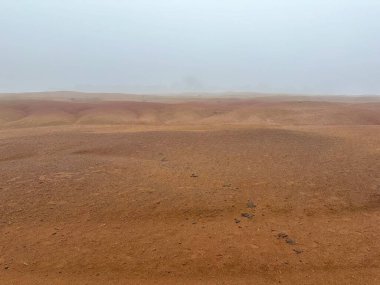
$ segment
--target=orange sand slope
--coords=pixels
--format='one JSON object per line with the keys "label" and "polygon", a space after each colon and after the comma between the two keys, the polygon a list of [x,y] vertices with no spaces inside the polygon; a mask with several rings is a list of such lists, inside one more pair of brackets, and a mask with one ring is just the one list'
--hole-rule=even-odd
{"label": "orange sand slope", "polygon": [[0,102],[0,284],[30,285],[135,284],[380,284],[380,103],[378,98],[328,97],[255,96],[229,97],[150,97],[82,95],[65,94],[47,99],[35,94],[10,97],[3,96]]}

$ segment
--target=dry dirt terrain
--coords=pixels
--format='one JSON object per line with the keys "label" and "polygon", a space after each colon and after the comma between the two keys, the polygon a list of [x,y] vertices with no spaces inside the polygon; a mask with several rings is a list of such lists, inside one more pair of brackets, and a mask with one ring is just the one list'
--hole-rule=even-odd
{"label": "dry dirt terrain", "polygon": [[326,97],[265,97],[161,99],[115,97],[109,100],[68,94],[70,98],[4,97],[0,100],[0,284],[220,284],[380,284],[380,98]]}

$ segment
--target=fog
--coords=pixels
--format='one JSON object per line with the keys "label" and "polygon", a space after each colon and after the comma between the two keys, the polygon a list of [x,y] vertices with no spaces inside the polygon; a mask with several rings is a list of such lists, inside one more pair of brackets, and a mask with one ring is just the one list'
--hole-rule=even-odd
{"label": "fog", "polygon": [[169,0],[0,0],[0,92],[63,90],[114,92],[169,92],[192,91],[248,91],[325,94],[380,94],[380,1],[374,0]]}

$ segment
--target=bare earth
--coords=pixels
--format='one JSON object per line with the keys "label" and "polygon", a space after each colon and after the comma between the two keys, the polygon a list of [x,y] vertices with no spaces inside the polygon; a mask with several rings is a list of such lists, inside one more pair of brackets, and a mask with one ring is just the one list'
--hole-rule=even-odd
{"label": "bare earth", "polygon": [[258,284],[380,284],[380,101],[378,97],[358,98],[309,97],[197,98],[128,98],[115,97],[111,99],[88,98],[72,99],[57,96],[56,100],[32,97],[15,99],[5,96],[0,100],[0,284]]}

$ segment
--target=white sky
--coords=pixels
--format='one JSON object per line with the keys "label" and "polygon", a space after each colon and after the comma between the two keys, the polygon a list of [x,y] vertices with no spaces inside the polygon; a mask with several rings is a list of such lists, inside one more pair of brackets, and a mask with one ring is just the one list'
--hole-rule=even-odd
{"label": "white sky", "polygon": [[223,91],[249,91],[348,94],[380,94],[380,0],[63,0],[0,0],[0,92],[36,91],[45,90],[66,90],[126,92]]}

